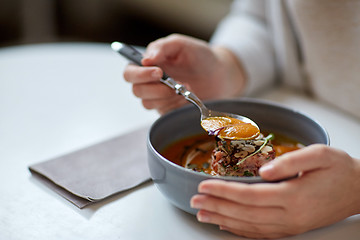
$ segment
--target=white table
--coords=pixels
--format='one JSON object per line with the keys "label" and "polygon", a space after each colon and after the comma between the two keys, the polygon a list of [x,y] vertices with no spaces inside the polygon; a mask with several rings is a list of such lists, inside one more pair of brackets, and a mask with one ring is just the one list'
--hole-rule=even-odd
{"label": "white table", "polygon": [[[159,115],[155,112],[143,109],[139,100],[132,95],[131,86],[122,79],[122,70],[126,63],[105,44],[92,44],[66,43],[61,44],[47,44],[11,47],[0,49],[0,188],[0,239],[189,239],[240,239],[234,235],[220,231],[215,226],[198,223],[194,217],[175,208],[166,200],[150,181],[134,189],[117,195],[105,201],[80,210],[47,188],[32,177],[27,168],[31,164],[62,155],[152,123]],[[324,104],[313,101],[284,89],[277,89],[261,97],[273,100],[298,109],[313,116],[327,128],[330,134],[332,145],[344,149],[354,156],[360,157],[360,149],[356,144],[360,135],[360,122]],[[328,239],[360,239],[360,216],[357,215],[331,226],[293,237],[287,239]]]}

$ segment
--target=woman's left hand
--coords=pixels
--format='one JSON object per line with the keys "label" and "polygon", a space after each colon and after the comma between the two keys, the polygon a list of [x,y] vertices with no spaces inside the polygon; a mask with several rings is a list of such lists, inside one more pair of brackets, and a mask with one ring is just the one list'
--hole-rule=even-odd
{"label": "woman's left hand", "polygon": [[249,184],[216,180],[207,180],[199,184],[198,190],[200,194],[194,196],[191,200],[191,206],[200,210],[197,215],[198,221],[220,225],[220,229],[242,236],[254,238],[277,238],[301,233],[337,222],[349,216],[360,213],[360,160],[352,158],[344,152],[324,145],[313,145],[296,151],[285,154],[262,167],[260,174],[266,180],[279,180],[300,174],[300,177],[285,181],[274,183]]}

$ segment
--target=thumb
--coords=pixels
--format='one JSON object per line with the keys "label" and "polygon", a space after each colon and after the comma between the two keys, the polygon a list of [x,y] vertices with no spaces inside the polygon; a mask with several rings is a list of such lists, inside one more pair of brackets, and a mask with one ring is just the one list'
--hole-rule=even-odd
{"label": "thumb", "polygon": [[176,61],[179,57],[179,55],[183,49],[184,45],[182,41],[176,41],[175,39],[171,38],[165,38],[156,41],[149,44],[144,54],[144,57],[142,63],[144,66],[155,65],[162,65],[165,63],[167,64]]}
{"label": "thumb", "polygon": [[144,54],[143,53],[142,65],[147,66],[149,66],[158,65],[157,61],[159,61],[159,50],[157,49],[150,49],[149,51],[149,46]]}
{"label": "thumb", "polygon": [[329,159],[331,159],[331,149],[324,145],[316,144],[291,152],[285,154],[277,158],[261,167],[259,171],[261,177],[266,180],[270,181],[274,181],[293,177],[297,175],[302,173],[316,170],[329,167],[330,163]]}

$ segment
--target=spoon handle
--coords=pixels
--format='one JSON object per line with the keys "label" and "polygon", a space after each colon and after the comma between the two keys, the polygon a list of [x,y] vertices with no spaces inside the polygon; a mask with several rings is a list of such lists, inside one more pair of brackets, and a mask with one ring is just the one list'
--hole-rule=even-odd
{"label": "spoon handle", "polygon": [[[163,83],[176,91],[176,93],[185,97],[185,99],[191,102],[197,106],[201,111],[205,111],[206,107],[205,106],[199,98],[193,93],[187,90],[185,86],[176,82],[175,80],[170,77],[164,72],[162,78],[159,80]],[[143,66],[141,62],[143,58],[143,56],[141,52],[140,52],[135,48],[133,46],[118,42],[113,42],[111,45],[112,49],[128,59],[132,61],[136,64],[140,66]]]}
{"label": "spoon handle", "polygon": [[[140,66],[143,66],[141,62],[143,58],[143,57],[142,53],[132,46],[130,45],[118,42],[113,42],[111,45],[112,49],[114,50],[129,60],[133,61],[136,64]],[[164,81],[170,77],[164,72],[161,80],[165,80]],[[170,84],[169,86],[174,89],[176,83],[173,79],[173,83],[168,83]]]}

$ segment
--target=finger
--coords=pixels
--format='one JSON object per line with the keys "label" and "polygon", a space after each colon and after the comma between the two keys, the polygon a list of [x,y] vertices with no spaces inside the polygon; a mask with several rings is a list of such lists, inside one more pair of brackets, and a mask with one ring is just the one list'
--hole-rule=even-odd
{"label": "finger", "polygon": [[162,63],[166,62],[168,63],[173,61],[177,59],[177,57],[182,50],[184,45],[184,40],[182,36],[180,35],[174,34],[167,37],[158,39],[158,40],[153,42],[148,45],[146,51],[145,50],[143,61],[142,59],[142,64],[146,66],[151,65],[162,65]]}
{"label": "finger", "polygon": [[170,111],[171,110],[178,108],[188,103],[182,96],[176,95],[175,96],[166,98],[156,99],[143,99],[142,102],[143,106],[147,109],[155,109],[161,114],[163,114]]}
{"label": "finger", "polygon": [[133,92],[134,95],[144,100],[164,99],[177,96],[175,92],[167,86],[160,82],[151,82],[153,83],[134,84],[132,88]]}
{"label": "finger", "polygon": [[222,198],[242,204],[246,205],[257,206],[266,206],[281,207],[287,196],[283,196],[290,191],[285,191],[289,184],[283,183],[265,183],[249,184],[237,182],[233,182],[218,180],[205,180],[200,183],[198,187],[199,193],[208,194],[217,197]]}
{"label": "finger", "polygon": [[220,214],[211,212],[205,210],[201,210],[196,214],[197,218],[199,222],[215,224],[227,229],[235,229],[239,230],[244,233],[260,233],[264,236],[274,232],[280,232],[284,230],[284,226],[275,222],[270,224],[255,224],[224,216]]}
{"label": "finger", "polygon": [[125,67],[124,75],[123,73],[124,78],[126,81],[134,84],[141,83],[159,82],[161,77],[163,73],[161,69],[157,67],[144,67],[131,64],[130,64]]}
{"label": "finger", "polygon": [[270,224],[275,222],[279,223],[283,223],[284,221],[285,210],[280,207],[262,207],[241,204],[221,198],[211,196],[207,195],[199,194],[192,197],[190,203],[193,208],[204,210],[211,212],[218,213],[224,216],[251,223],[262,224]]}
{"label": "finger", "polygon": [[330,167],[332,163],[333,155],[332,151],[335,151],[324,145],[316,144],[302,149],[287,153],[277,158],[260,168],[260,173],[261,177],[267,180],[277,180],[286,178],[294,176],[301,172],[313,171],[318,169],[322,169]]}

